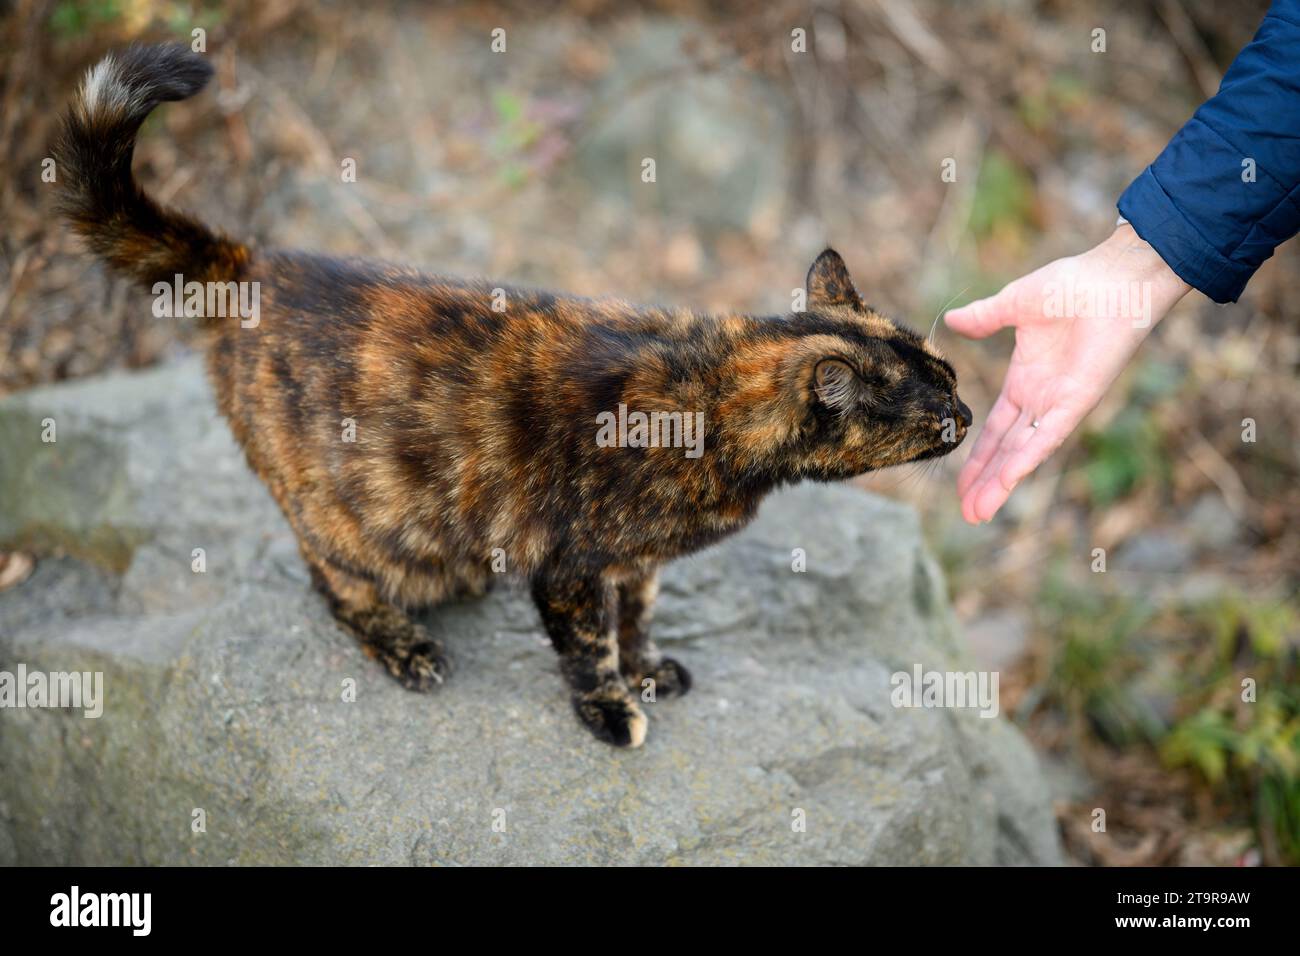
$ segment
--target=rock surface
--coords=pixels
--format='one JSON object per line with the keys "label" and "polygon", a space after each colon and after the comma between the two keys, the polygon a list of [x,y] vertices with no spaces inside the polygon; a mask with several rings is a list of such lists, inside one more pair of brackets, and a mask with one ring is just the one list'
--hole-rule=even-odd
{"label": "rock surface", "polygon": [[[1006,721],[955,710],[896,709],[890,705],[889,674],[914,667],[964,669],[939,569],[924,549],[914,512],[851,488],[807,486],[772,496],[747,532],[667,569],[658,619],[657,640],[691,668],[697,686],[687,698],[650,704],[651,731],[643,750],[619,751],[594,741],[572,716],[557,666],[524,593],[506,586],[482,601],[445,607],[427,618],[459,665],[446,686],[430,697],[404,691],[358,650],[310,589],[290,531],[217,417],[197,361],[25,393],[0,402],[0,549],[22,546],[43,556],[30,579],[0,594],[0,670],[103,671],[105,712],[95,720],[69,710],[0,709],[0,863],[413,864],[925,864],[1058,863],[1059,853],[1046,789],[1029,746]],[[795,548],[806,551],[806,573],[791,570]],[[46,418],[55,421],[56,442],[40,440]],[[205,551],[206,572],[191,570],[195,548]]]}

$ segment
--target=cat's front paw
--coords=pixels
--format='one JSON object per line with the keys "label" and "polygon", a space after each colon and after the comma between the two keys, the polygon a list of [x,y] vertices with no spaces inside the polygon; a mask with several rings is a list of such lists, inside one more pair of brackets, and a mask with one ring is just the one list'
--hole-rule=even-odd
{"label": "cat's front paw", "polygon": [[584,693],[578,693],[573,696],[574,707],[579,717],[597,738],[621,747],[639,747],[644,743],[647,727],[647,720],[640,707],[625,687],[620,684],[608,683]]}
{"label": "cat's front paw", "polygon": [[663,698],[677,697],[685,694],[692,688],[692,678],[690,672],[679,662],[672,658],[664,658],[647,671],[629,675],[629,682],[633,691],[641,696],[642,700],[654,701]]}

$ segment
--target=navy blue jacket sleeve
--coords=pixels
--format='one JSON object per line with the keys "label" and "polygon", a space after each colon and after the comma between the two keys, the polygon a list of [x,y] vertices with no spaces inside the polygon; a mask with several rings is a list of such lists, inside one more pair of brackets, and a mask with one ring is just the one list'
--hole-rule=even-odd
{"label": "navy blue jacket sleeve", "polygon": [[1241,51],[1225,75],[1217,94],[1202,105],[1152,164],[1123,193],[1118,203],[1119,212],[1182,279],[1217,302],[1236,301],[1253,274],[1275,247],[1300,231],[1300,0],[1275,0],[1251,43]]}

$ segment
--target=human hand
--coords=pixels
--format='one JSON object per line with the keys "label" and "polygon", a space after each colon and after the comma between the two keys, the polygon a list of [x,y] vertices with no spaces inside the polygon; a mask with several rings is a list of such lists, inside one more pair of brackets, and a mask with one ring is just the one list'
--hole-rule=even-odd
{"label": "human hand", "polygon": [[963,516],[972,525],[992,518],[1020,481],[1048,458],[1097,404],[1153,327],[1190,288],[1127,223],[1099,245],[1077,256],[1059,259],[1009,284],[995,295],[948,312],[945,319],[950,328],[970,338],[983,338],[1006,326],[1016,328],[1015,346],[1000,393],[957,480]]}

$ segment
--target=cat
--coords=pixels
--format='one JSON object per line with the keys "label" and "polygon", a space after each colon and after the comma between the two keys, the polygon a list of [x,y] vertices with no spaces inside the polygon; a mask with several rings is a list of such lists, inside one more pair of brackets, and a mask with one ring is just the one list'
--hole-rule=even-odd
{"label": "cat", "polygon": [[804,479],[827,482],[947,454],[964,440],[972,413],[957,395],[955,371],[929,342],[865,304],[840,256],[827,248],[806,273],[806,309],[782,316],[710,315],[446,278],[384,263],[251,247],[153,201],[135,182],[130,165],[137,131],[153,107],[195,95],[212,75],[206,59],[181,46],[132,46],[98,62],[64,118],[53,151],[63,188],[61,209],[95,254],[145,285],[248,283],[257,291],[258,320],[203,315],[208,369],[219,405],[253,470],[267,485],[298,538],[303,559],[336,619],[408,689],[431,690],[452,672],[446,651],[409,612],[458,596],[482,594],[502,567],[527,582],[581,721],[602,741],[637,748],[647,735],[640,690],[653,685],[655,700],[687,692],[693,679],[682,663],[659,652],[649,634],[660,566],[744,528],[767,492]]}

